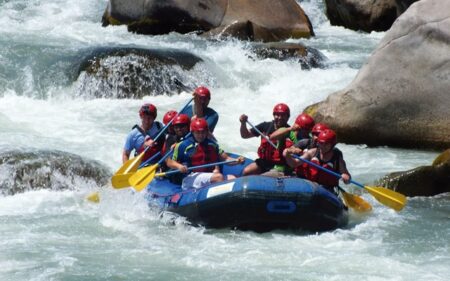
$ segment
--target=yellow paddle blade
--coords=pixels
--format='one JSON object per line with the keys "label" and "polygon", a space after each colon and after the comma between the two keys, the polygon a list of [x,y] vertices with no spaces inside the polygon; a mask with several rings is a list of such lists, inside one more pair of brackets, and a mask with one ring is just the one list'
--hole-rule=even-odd
{"label": "yellow paddle blade", "polygon": [[397,211],[399,211],[403,209],[406,204],[407,200],[405,196],[399,193],[389,189],[381,187],[375,187],[365,186],[365,188],[370,194],[374,196],[376,200],[385,205]]}
{"label": "yellow paddle blade", "polygon": [[118,169],[114,175],[122,174],[126,174],[131,172],[135,172],[137,171],[140,164],[141,164],[144,153],[142,152],[137,156],[128,160]]}
{"label": "yellow paddle blade", "polygon": [[129,182],[129,178],[136,173],[134,172],[130,172],[130,173],[114,175],[111,179],[112,186],[117,189],[128,187],[130,186]]}
{"label": "yellow paddle blade", "polygon": [[129,182],[131,186],[133,186],[135,190],[139,192],[140,191],[144,189],[153,179],[156,173],[156,171],[159,166],[158,164],[154,164],[154,165],[140,169],[129,178]]}
{"label": "yellow paddle blade", "polygon": [[351,208],[358,212],[368,212],[372,210],[372,206],[369,203],[359,196],[349,193],[344,191],[343,193],[342,191],[343,198],[346,205]]}
{"label": "yellow paddle blade", "polygon": [[86,197],[87,200],[94,203],[99,203],[100,199],[99,194],[98,192],[93,192],[95,193],[92,193]]}

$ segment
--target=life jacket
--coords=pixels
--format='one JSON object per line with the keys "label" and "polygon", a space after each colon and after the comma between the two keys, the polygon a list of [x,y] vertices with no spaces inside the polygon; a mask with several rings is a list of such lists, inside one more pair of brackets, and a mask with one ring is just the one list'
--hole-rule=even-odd
{"label": "life jacket", "polygon": [[[275,148],[263,137],[261,137],[261,142],[257,152],[259,158],[267,161],[276,165],[285,165],[286,162],[282,154],[284,149],[289,147],[293,145],[293,141],[288,138],[284,139],[285,140],[273,141],[273,142],[277,148]],[[267,130],[270,131],[271,127]],[[273,123],[270,125],[273,126]]]}
{"label": "life jacket", "polygon": [[[157,153],[162,150],[164,142],[155,140],[156,141],[156,145],[151,146],[153,147],[148,148],[143,157],[142,162],[144,162],[151,157]],[[144,137],[147,135],[140,126],[136,125],[132,128],[134,129],[135,128],[139,130]],[[135,151],[136,156],[137,155],[141,153],[146,149],[143,144],[140,148]],[[160,122],[155,122],[156,126],[158,130],[158,135],[162,126]],[[157,161],[162,157],[160,156],[155,159],[151,161],[154,162],[152,161]],[[156,136],[151,136],[151,138],[155,137]]]}
{"label": "life jacket", "polygon": [[[298,166],[294,169],[294,173],[295,173],[297,177],[302,178],[307,178],[308,176],[308,172],[309,166],[307,163],[303,162],[300,163],[302,164]],[[309,149],[314,148],[314,146],[311,138],[306,138],[308,139],[301,139],[295,142],[297,143],[293,144],[304,151]]]}
{"label": "life jacket", "polygon": [[[321,170],[311,165],[309,165],[308,169],[304,170],[306,173],[306,178],[310,180],[318,183],[326,188],[331,189],[336,186],[338,186],[339,178],[331,174]],[[329,170],[340,174],[340,170],[339,163],[343,156],[341,151],[337,148],[333,148],[333,155],[330,160],[325,162],[320,157],[320,153],[318,149],[315,156],[310,161],[314,163]]]}
{"label": "life jacket", "polygon": [[[193,149],[189,152],[190,164],[191,166],[195,166],[218,162],[220,157],[219,157],[217,144],[211,141],[206,140],[205,142],[192,144],[192,146],[188,146],[185,150]],[[214,170],[214,166],[203,168],[193,170],[193,172],[211,172]]]}

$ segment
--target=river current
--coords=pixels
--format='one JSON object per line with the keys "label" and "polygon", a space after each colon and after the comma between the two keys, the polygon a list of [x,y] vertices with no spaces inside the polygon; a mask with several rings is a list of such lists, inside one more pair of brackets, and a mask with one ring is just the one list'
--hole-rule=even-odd
{"label": "river current", "polygon": [[[81,184],[74,190],[59,191],[39,190],[0,197],[0,280],[305,280],[450,280],[450,195],[410,198],[406,208],[398,213],[382,205],[356,187],[347,187],[353,192],[360,194],[374,206],[373,212],[365,215],[350,213],[350,223],[346,228],[324,233],[283,232],[279,231],[261,234],[231,230],[212,230],[190,226],[183,220],[166,214],[162,216],[148,207],[143,197],[127,189],[117,190],[107,187],[100,191],[100,204],[89,203],[84,197],[100,187]],[[84,49],[111,46],[128,46],[159,49],[174,49],[193,53],[204,60],[194,71],[198,75],[196,79],[212,89],[211,106],[219,112],[220,118],[215,134],[224,149],[255,158],[258,139],[241,140],[239,134],[239,114],[246,113],[254,124],[271,119],[272,106],[280,101],[289,104],[292,112],[291,122],[306,106],[324,99],[331,93],[340,90],[350,83],[385,33],[361,33],[330,25],[325,15],[322,1],[307,0],[298,1],[310,17],[316,34],[313,39],[291,40],[318,49],[327,57],[326,67],[303,70],[295,60],[254,59],[249,53],[248,43],[235,40],[209,41],[193,35],[170,34],[161,36],[146,36],[129,33],[125,26],[101,27],[101,17],[108,1],[77,0],[0,0],[0,153],[14,149],[25,150],[56,150],[73,153],[106,165],[113,173],[121,164],[121,152],[126,134],[138,120],[137,110],[143,102],[151,102],[158,106],[160,120],[167,110],[180,108],[189,98],[190,94],[148,96],[138,99],[95,98],[85,93],[84,80],[73,76],[73,66]],[[368,185],[387,173],[406,170],[429,164],[437,156],[436,152],[339,144],[354,179]]]}

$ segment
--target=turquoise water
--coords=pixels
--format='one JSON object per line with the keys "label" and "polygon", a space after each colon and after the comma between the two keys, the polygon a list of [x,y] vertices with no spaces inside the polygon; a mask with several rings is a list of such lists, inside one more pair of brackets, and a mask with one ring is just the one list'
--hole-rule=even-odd
{"label": "turquoise water", "polygon": [[[191,227],[182,220],[168,215],[161,216],[148,208],[141,194],[135,194],[128,190],[101,189],[101,204],[90,204],[84,197],[98,187],[81,184],[76,191],[33,191],[0,198],[0,280],[362,280],[448,280],[450,259],[448,237],[450,233],[450,196],[446,194],[430,198],[412,198],[403,212],[397,213],[379,204],[368,194],[361,195],[375,207],[371,214],[362,216],[352,213],[348,228],[320,234],[277,232],[262,234],[229,230],[209,230]],[[123,26],[103,28],[99,22],[107,1],[80,0],[0,1],[0,152],[12,149],[50,149],[66,151],[99,161],[114,171],[120,166],[120,153],[126,133],[138,121],[137,110],[142,103],[148,101],[157,105],[160,113],[181,107],[189,97],[188,93],[172,96],[147,96],[140,100],[96,99],[84,93],[83,80],[74,78],[73,66],[86,49],[106,46],[129,45],[162,49],[170,48],[191,52],[205,60],[194,71],[213,91],[212,105],[221,115],[215,134],[227,150],[256,157],[257,139],[240,140],[238,116],[245,112],[253,123],[271,119],[271,107],[278,102],[288,102],[294,115],[309,105],[348,85],[384,34],[380,33],[364,34],[329,25],[318,1],[299,1],[311,18],[317,37],[307,40],[292,40],[318,49],[328,57],[327,68],[304,71],[295,61],[256,60],[250,59],[247,43],[236,41],[210,42],[200,38],[175,34],[151,37],[128,33]],[[370,183],[387,173],[430,164],[437,154],[433,152],[340,144],[355,181]]]}

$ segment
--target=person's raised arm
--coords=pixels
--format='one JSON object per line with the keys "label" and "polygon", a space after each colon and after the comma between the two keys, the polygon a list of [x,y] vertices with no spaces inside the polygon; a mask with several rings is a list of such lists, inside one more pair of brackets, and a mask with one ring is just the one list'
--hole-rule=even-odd
{"label": "person's raised arm", "polygon": [[294,126],[290,127],[286,127],[280,128],[279,129],[275,131],[269,136],[270,140],[274,141],[275,140],[279,140],[287,138],[289,136],[290,132],[294,130]]}
{"label": "person's raised arm", "polygon": [[241,137],[245,139],[250,138],[256,136],[247,128],[246,123],[248,119],[248,116],[244,114],[242,114],[239,119],[240,123],[241,123],[240,128],[240,133]]}

